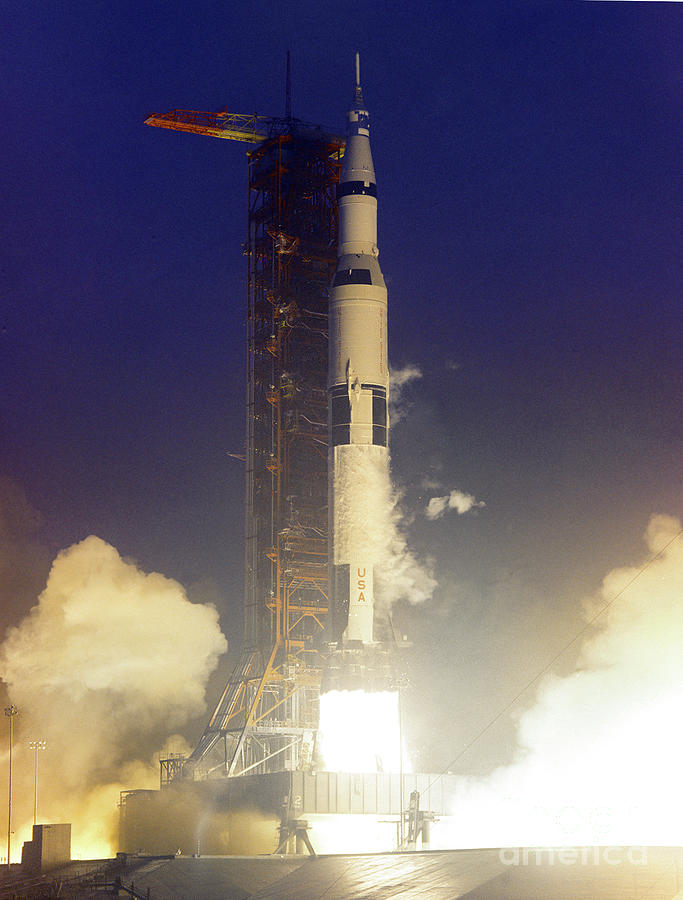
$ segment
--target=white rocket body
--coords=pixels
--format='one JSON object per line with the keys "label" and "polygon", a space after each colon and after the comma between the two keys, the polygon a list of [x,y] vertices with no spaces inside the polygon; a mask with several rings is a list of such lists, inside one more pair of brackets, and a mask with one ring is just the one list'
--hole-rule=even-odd
{"label": "white rocket body", "polygon": [[329,426],[330,606],[334,631],[346,642],[374,642],[374,582],[377,542],[369,532],[373,517],[368,511],[367,477],[373,466],[388,465],[388,428],[387,291],[378,261],[377,232],[377,191],[369,137],[369,117],[361,94],[357,56],[354,105],[348,114],[346,147],[337,194],[339,213],[338,260],[329,302],[329,358],[328,381]]}

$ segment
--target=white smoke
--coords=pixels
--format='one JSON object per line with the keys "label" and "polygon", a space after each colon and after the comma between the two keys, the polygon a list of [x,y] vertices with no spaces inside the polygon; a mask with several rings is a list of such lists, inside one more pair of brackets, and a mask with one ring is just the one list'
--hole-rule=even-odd
{"label": "white smoke", "polygon": [[457,489],[452,489],[448,494],[441,496],[431,498],[425,510],[425,517],[431,520],[435,520],[441,518],[447,510],[454,509],[460,515],[464,514],[475,508],[482,508],[486,506],[485,502],[477,500],[473,495],[463,492]]}
{"label": "white smoke", "polygon": [[[378,608],[388,611],[398,600],[406,600],[415,605],[430,599],[437,584],[433,576],[431,560],[421,561],[410,548],[405,529],[409,521],[401,507],[401,496],[392,483],[388,456],[372,446],[354,445],[346,448],[337,476],[336,494],[340,504],[336,512],[338,525],[336,537],[341,558],[351,558],[350,548],[341,546],[347,536],[366,548],[368,557],[377,560],[375,575],[375,597]],[[406,409],[405,387],[423,376],[417,365],[409,364],[402,368],[390,370],[389,404],[389,416],[392,426],[403,417]]]}
{"label": "white smoke", "polygon": [[533,846],[609,844],[646,844],[679,845],[683,843],[683,784],[680,774],[683,722],[683,550],[679,521],[667,515],[652,516],[645,537],[651,555],[667,548],[649,564],[616,569],[605,576],[600,593],[587,607],[589,622],[603,609],[585,640],[574,672],[565,677],[548,677],[541,686],[534,706],[519,718],[517,760],[514,764],[497,769],[488,779],[462,779],[454,815],[467,827],[456,827],[448,837],[452,846]]}
{"label": "white smoke", "polygon": [[390,368],[389,397],[389,416],[390,422],[393,426],[398,422],[403,419],[406,413],[406,404],[405,389],[407,385],[414,381],[422,378],[422,372],[419,367],[413,364],[409,364],[400,369],[396,369]]}
{"label": "white smoke", "polygon": [[[0,675],[6,683],[11,701],[17,706],[17,777],[19,785],[16,823],[29,820],[31,766],[27,742],[32,739],[46,740],[49,748],[41,754],[41,817],[43,821],[74,821],[74,838],[78,840],[79,820],[99,797],[116,798],[119,788],[141,787],[159,777],[149,759],[169,734],[205,708],[205,684],[227,644],[220,631],[215,607],[190,603],[180,584],[158,573],[145,574],[101,539],[92,536],[58,554],[38,603],[18,626],[10,628],[0,651]],[[109,825],[116,811],[115,803],[104,817]],[[138,781],[124,783],[133,772]]]}
{"label": "white smoke", "polygon": [[363,548],[365,557],[377,561],[375,572],[375,594],[378,607],[388,611],[398,600],[404,599],[414,604],[423,602],[431,597],[436,585],[429,563],[422,563],[409,547],[407,537],[403,529],[400,499],[391,482],[388,456],[371,445],[348,445],[340,457],[335,478],[335,490],[338,506],[336,510],[335,551],[339,559],[350,559],[354,550],[346,543],[352,540],[355,546]]}

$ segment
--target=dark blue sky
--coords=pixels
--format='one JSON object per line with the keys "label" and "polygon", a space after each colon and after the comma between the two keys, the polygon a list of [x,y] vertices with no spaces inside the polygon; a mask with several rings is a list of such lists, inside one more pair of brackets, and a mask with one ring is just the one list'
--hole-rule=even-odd
{"label": "dark blue sky", "polygon": [[[243,471],[226,452],[242,450],[244,425],[246,162],[244,145],[144,127],[146,114],[178,108],[283,114],[285,52],[292,50],[294,115],[340,129],[351,96],[353,53],[360,49],[379,187],[381,260],[389,289],[391,362],[418,365],[424,377],[407,388],[408,410],[391,437],[396,480],[403,490],[413,547],[433,559],[440,587],[427,615],[403,613],[403,626],[415,640],[412,668],[415,714],[435,764],[478,729],[580,626],[581,600],[611,567],[643,558],[641,536],[651,512],[681,513],[680,69],[681,5],[664,3],[264,2],[8,2],[4,6],[1,95],[3,111],[0,453],[6,573],[1,584],[9,622],[30,607],[54,553],[94,532],[145,567],[178,578],[196,599],[213,599],[235,647],[241,622]],[[422,513],[429,497],[455,487],[487,502],[479,512],[428,522]],[[443,690],[449,694],[446,737],[428,737],[430,727],[443,734]]]}

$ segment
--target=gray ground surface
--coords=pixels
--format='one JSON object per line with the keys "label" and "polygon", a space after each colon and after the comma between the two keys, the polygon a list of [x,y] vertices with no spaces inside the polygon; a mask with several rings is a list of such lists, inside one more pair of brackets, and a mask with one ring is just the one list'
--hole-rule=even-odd
{"label": "gray ground surface", "polygon": [[460,897],[469,900],[531,900],[673,900],[683,889],[683,848],[647,848],[645,860],[637,854],[638,865],[629,860],[628,852],[613,851],[606,859],[601,855],[596,863],[594,851],[551,855],[549,851],[530,857],[524,865],[505,864],[497,850],[442,851],[415,853],[318,857],[314,859],[270,858],[228,858],[176,859],[150,864],[134,874],[136,889],[150,889],[152,900],[289,900],[414,900],[455,900]]}
{"label": "gray ground surface", "polygon": [[[117,872],[126,888],[134,886],[137,895],[155,900],[400,900],[583,900],[683,900],[683,848],[651,848],[632,851],[628,848],[529,851],[525,858],[521,851],[493,849],[339,856],[321,856],[314,858],[276,857],[129,858],[125,867],[100,869],[98,875],[111,884]],[[92,876],[98,863],[74,863],[45,879],[22,879],[17,866],[12,877],[0,876],[0,900],[11,897],[42,898],[57,896],[70,900],[102,897],[103,884],[95,885]],[[61,880],[60,893],[49,892]],[[70,880],[79,875],[84,879],[80,884]]]}

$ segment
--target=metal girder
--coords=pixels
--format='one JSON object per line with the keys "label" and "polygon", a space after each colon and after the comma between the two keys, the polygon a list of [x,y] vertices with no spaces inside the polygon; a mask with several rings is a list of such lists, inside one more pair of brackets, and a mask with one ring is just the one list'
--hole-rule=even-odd
{"label": "metal girder", "polygon": [[199,134],[250,143],[260,143],[268,137],[269,129],[273,122],[272,118],[255,115],[229,114],[223,111],[216,113],[191,110],[173,110],[168,113],[150,115],[145,120],[145,125]]}

